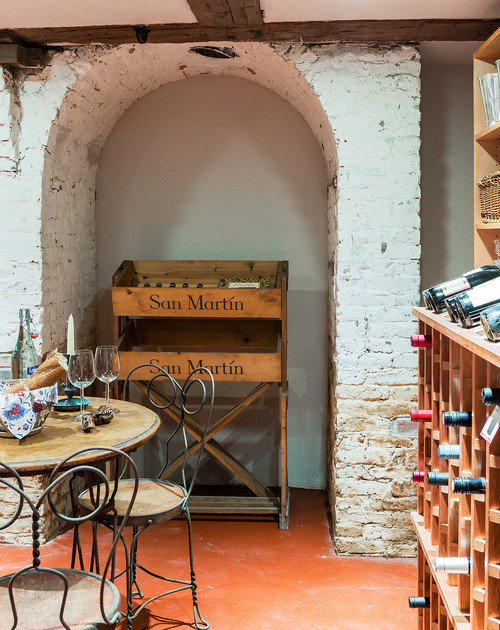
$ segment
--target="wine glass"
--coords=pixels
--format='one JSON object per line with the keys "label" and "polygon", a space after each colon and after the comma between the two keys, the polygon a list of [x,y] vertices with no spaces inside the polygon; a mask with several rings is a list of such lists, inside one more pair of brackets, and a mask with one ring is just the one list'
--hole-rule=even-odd
{"label": "wine glass", "polygon": [[[110,382],[114,381],[118,376],[120,372],[120,363],[118,350],[116,346],[112,345],[101,345],[96,350],[95,363],[96,371],[96,375],[99,380],[105,383],[106,387],[106,407],[110,406]],[[113,413],[118,413],[119,409],[112,409]]]}
{"label": "wine glass", "polygon": [[71,383],[80,390],[80,413],[72,419],[76,421],[81,421],[83,416],[84,402],[84,389],[93,383],[95,379],[95,367],[93,354],[91,350],[87,349],[79,349],[69,357],[68,368],[68,378]]}

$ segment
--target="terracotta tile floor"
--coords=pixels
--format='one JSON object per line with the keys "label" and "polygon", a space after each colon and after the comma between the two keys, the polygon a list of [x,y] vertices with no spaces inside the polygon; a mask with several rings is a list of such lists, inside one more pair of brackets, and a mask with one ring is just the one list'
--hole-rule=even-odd
{"label": "terracotta tile floor", "polygon": [[[279,530],[275,522],[265,519],[259,520],[209,519],[205,517],[194,517],[193,530],[199,602],[201,611],[213,630],[276,630],[284,628],[305,630],[416,630],[417,611],[408,609],[408,596],[416,592],[416,565],[414,560],[393,560],[335,555],[330,539],[323,492],[311,490],[293,490],[289,530]],[[157,568],[167,567],[170,575],[178,577],[185,567],[186,538],[184,521],[174,521],[164,525],[155,526],[145,533],[140,553],[144,563]],[[186,591],[154,602],[134,624],[134,630],[188,628],[192,622],[191,595]],[[0,573],[4,574],[29,561],[29,549],[3,545],[0,549]],[[63,563],[62,557],[66,558],[70,537],[66,534],[42,547],[42,559],[45,564],[55,566]],[[144,576],[140,585],[146,593],[157,593],[152,577]]]}

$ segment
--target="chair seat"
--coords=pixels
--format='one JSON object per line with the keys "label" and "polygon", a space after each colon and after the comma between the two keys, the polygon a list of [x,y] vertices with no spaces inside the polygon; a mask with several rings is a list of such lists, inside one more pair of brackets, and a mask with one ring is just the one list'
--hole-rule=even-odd
{"label": "chair seat", "polygon": [[[60,630],[64,628],[59,621],[60,609],[64,589],[62,578],[50,572],[32,570],[16,578],[13,589],[18,617],[18,630]],[[87,572],[69,569],[56,569],[66,576],[69,582],[69,589],[64,614],[65,623],[73,630],[99,630],[110,627],[103,621],[100,609],[100,591],[102,580],[100,576]],[[10,604],[8,587],[11,575],[0,577],[0,630],[11,630],[14,620]],[[107,617],[115,623],[120,619],[120,595],[114,584],[106,580],[103,597],[104,607]]]}
{"label": "chair seat", "polygon": [[[160,523],[171,519],[180,514],[183,503],[186,497],[186,492],[184,488],[176,484],[166,481],[151,479],[140,479],[138,491],[133,507],[127,522],[128,525],[140,526],[144,525],[149,521],[153,523]],[[119,480],[117,493],[115,497],[115,505],[119,523],[130,503],[134,485],[133,480]],[[79,495],[79,504],[87,511],[91,511],[92,507],[88,490]]]}

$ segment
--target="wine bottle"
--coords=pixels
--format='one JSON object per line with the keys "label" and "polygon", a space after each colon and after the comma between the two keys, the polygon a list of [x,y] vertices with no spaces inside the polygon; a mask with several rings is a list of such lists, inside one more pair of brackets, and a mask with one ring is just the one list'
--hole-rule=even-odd
{"label": "wine bottle", "polygon": [[431,310],[433,309],[432,304],[430,300],[429,294],[429,290],[423,290],[422,293],[422,295],[424,302],[426,308]]}
{"label": "wine bottle", "polygon": [[457,310],[456,301],[453,297],[445,300],[444,304],[446,308],[450,321],[457,323],[460,321],[458,312]]}
{"label": "wine bottle", "polygon": [[27,322],[26,317],[29,317],[29,311],[27,308],[28,315],[25,314],[25,309],[19,309],[19,329],[17,342],[11,355],[11,370],[13,379],[26,379],[30,377],[38,367],[38,360],[36,350],[32,339],[26,326]]}
{"label": "wine bottle", "polygon": [[493,342],[500,341],[500,304],[495,304],[480,313],[480,320],[487,338]]}
{"label": "wine bottle", "polygon": [[463,327],[470,328],[480,323],[480,313],[484,310],[500,301],[500,277],[497,277],[471,289],[458,294],[455,298],[456,307],[461,323]]}
{"label": "wine bottle", "polygon": [[485,405],[496,405],[500,404],[500,388],[492,388],[486,387],[482,389],[481,395],[482,401]]}
{"label": "wine bottle", "polygon": [[432,335],[417,334],[411,336],[411,347],[432,347]]}
{"label": "wine bottle", "polygon": [[436,285],[427,290],[428,298],[432,305],[433,310],[437,313],[444,311],[444,301],[450,296],[467,290],[500,276],[500,268],[496,265],[485,265],[456,277],[447,282]]}
{"label": "wine bottle", "polygon": [[424,471],[420,470],[414,470],[412,474],[412,478],[413,482],[417,483],[421,483],[424,481],[425,475]]}
{"label": "wine bottle", "polygon": [[434,485],[447,486],[449,479],[449,474],[441,472],[428,472],[426,479],[428,485]]}
{"label": "wine bottle", "polygon": [[409,607],[412,608],[430,608],[430,597],[410,596],[408,602]]}
{"label": "wine bottle", "polygon": [[456,493],[463,494],[485,494],[486,490],[486,485],[487,481],[485,477],[456,477],[452,479],[452,491]]}
{"label": "wine bottle", "polygon": [[460,455],[460,446],[458,445],[446,444],[438,445],[438,458],[443,459],[459,459]]}
{"label": "wine bottle", "polygon": [[434,559],[434,565],[436,572],[440,572],[460,574],[470,574],[471,561],[469,557],[438,557]]}
{"label": "wine bottle", "polygon": [[444,426],[450,426],[454,427],[459,426],[469,427],[472,426],[472,415],[470,412],[462,411],[448,411],[443,413],[442,418]]}
{"label": "wine bottle", "polygon": [[424,410],[414,409],[410,411],[410,418],[412,422],[423,422],[432,420],[432,410]]}

